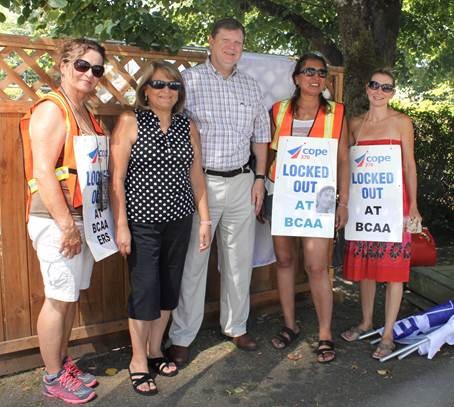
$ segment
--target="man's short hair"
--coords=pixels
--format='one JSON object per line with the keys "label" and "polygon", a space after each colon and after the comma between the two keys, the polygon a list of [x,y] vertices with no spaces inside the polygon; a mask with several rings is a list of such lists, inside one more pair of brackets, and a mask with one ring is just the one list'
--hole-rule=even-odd
{"label": "man's short hair", "polygon": [[221,29],[232,30],[230,31],[237,30],[241,30],[243,34],[243,37],[245,37],[245,29],[243,25],[237,20],[233,18],[228,17],[219,20],[215,22],[210,33],[212,38],[214,38]]}

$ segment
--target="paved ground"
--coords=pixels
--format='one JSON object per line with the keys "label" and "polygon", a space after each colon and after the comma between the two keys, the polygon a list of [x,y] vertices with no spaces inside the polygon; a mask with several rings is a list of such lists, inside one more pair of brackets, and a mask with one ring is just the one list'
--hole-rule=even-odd
{"label": "paved ground", "polygon": [[[89,404],[93,406],[262,406],[311,406],[329,407],[333,406],[400,407],[412,406],[421,407],[454,407],[454,347],[445,347],[431,360],[414,354],[401,361],[390,361],[383,364],[371,358],[373,347],[367,342],[346,343],[339,338],[339,333],[356,322],[359,316],[356,288],[338,279],[336,288],[344,294],[344,301],[335,305],[333,329],[335,335],[338,355],[337,360],[327,366],[316,363],[313,351],[316,344],[316,321],[313,306],[307,297],[298,302],[297,314],[302,328],[302,334],[292,347],[284,351],[277,351],[271,347],[269,340],[281,325],[281,315],[277,307],[259,311],[251,316],[250,330],[256,337],[260,345],[259,351],[252,353],[237,350],[232,344],[221,339],[215,326],[207,326],[202,330],[191,351],[192,362],[174,378],[157,377],[160,394],[149,398],[141,397],[132,391],[127,373],[130,352],[129,348],[116,349],[104,355],[88,356],[81,361],[81,365],[97,374],[100,383],[97,389],[98,398]],[[0,407],[63,406],[62,402],[43,398],[39,393],[42,369],[35,370],[0,379]],[[381,325],[384,287],[378,289],[377,325]],[[447,262],[454,258],[454,247],[441,253],[440,262]],[[404,302],[400,316],[408,315],[417,311],[410,305]],[[288,354],[302,357],[295,361],[289,359]]]}

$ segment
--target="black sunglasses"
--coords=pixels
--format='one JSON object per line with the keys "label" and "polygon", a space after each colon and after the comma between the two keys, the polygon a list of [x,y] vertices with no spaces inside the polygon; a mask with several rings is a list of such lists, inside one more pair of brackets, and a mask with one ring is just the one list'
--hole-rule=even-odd
{"label": "black sunglasses", "polygon": [[302,68],[299,73],[302,74],[304,74],[306,76],[312,77],[318,74],[318,76],[322,78],[326,78],[328,73],[329,72],[325,69],[318,69],[311,67],[304,67],[306,68]]}
{"label": "black sunglasses", "polygon": [[370,81],[368,84],[369,89],[376,90],[378,90],[380,87],[384,93],[390,93],[394,91],[394,86],[390,84],[382,84],[376,81]]}
{"label": "black sunglasses", "polygon": [[78,59],[74,61],[73,65],[75,70],[79,72],[86,72],[91,68],[93,76],[97,78],[99,78],[103,76],[104,72],[104,66],[100,65],[92,65],[88,62],[82,59]]}
{"label": "black sunglasses", "polygon": [[167,86],[170,90],[179,91],[182,87],[182,83],[178,81],[171,81],[167,82],[162,80],[151,80],[147,82],[150,87],[154,89],[163,89]]}

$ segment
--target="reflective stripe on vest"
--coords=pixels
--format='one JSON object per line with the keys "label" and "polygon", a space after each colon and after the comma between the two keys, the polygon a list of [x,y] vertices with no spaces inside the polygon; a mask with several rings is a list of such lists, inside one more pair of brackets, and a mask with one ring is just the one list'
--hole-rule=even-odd
{"label": "reflective stripe on vest", "polygon": [[[35,107],[40,103],[46,100],[50,100],[58,106],[64,117],[66,129],[66,137],[63,149],[58,160],[63,165],[56,169],[56,176],[58,180],[66,180],[72,207],[76,208],[82,206],[82,197],[77,178],[76,164],[73,147],[73,138],[79,135],[79,128],[74,116],[67,101],[61,93],[53,91],[41,97],[43,98],[33,105],[28,113],[21,119],[20,126],[23,147],[25,174],[29,186],[27,200],[27,213],[29,209],[31,200],[31,193],[36,192],[37,188],[37,183],[33,176],[33,159],[29,131],[29,124],[31,115]],[[97,134],[104,134],[102,128],[97,122],[93,115],[89,112],[90,119]],[[61,170],[66,167],[68,170]]]}
{"label": "reflective stripe on vest", "polygon": [[282,125],[284,122],[284,117],[290,105],[290,100],[287,100],[280,103],[279,108],[276,119],[276,129],[275,133],[280,134]]}
{"label": "reflective stripe on vest", "polygon": [[[68,179],[69,177],[70,172],[72,172],[67,166],[63,166],[55,169],[55,174],[56,178],[58,181],[62,181]],[[28,183],[30,190],[32,194],[38,191],[38,187],[37,182],[35,178],[34,178],[30,180],[29,179]]]}

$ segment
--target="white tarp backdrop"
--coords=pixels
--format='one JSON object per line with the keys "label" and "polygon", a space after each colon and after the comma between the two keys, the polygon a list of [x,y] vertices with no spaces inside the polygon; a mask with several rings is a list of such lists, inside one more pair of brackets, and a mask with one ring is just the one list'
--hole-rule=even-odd
{"label": "white tarp backdrop", "polygon": [[[295,87],[292,79],[292,75],[296,61],[286,56],[267,55],[254,53],[244,52],[241,59],[238,64],[239,69],[256,79],[260,86],[264,97],[264,103],[267,109],[271,109],[272,105],[277,101],[290,98],[294,91]],[[271,229],[269,222],[262,224],[256,221],[256,233],[253,265],[256,267],[267,265],[275,262],[275,256],[272,242]]]}
{"label": "white tarp backdrop", "polygon": [[292,75],[296,61],[285,56],[270,55],[244,52],[238,64],[239,69],[256,79],[260,86],[264,97],[264,102],[267,109],[271,109],[272,104],[280,100],[287,99],[293,94],[295,87],[292,79]]}

